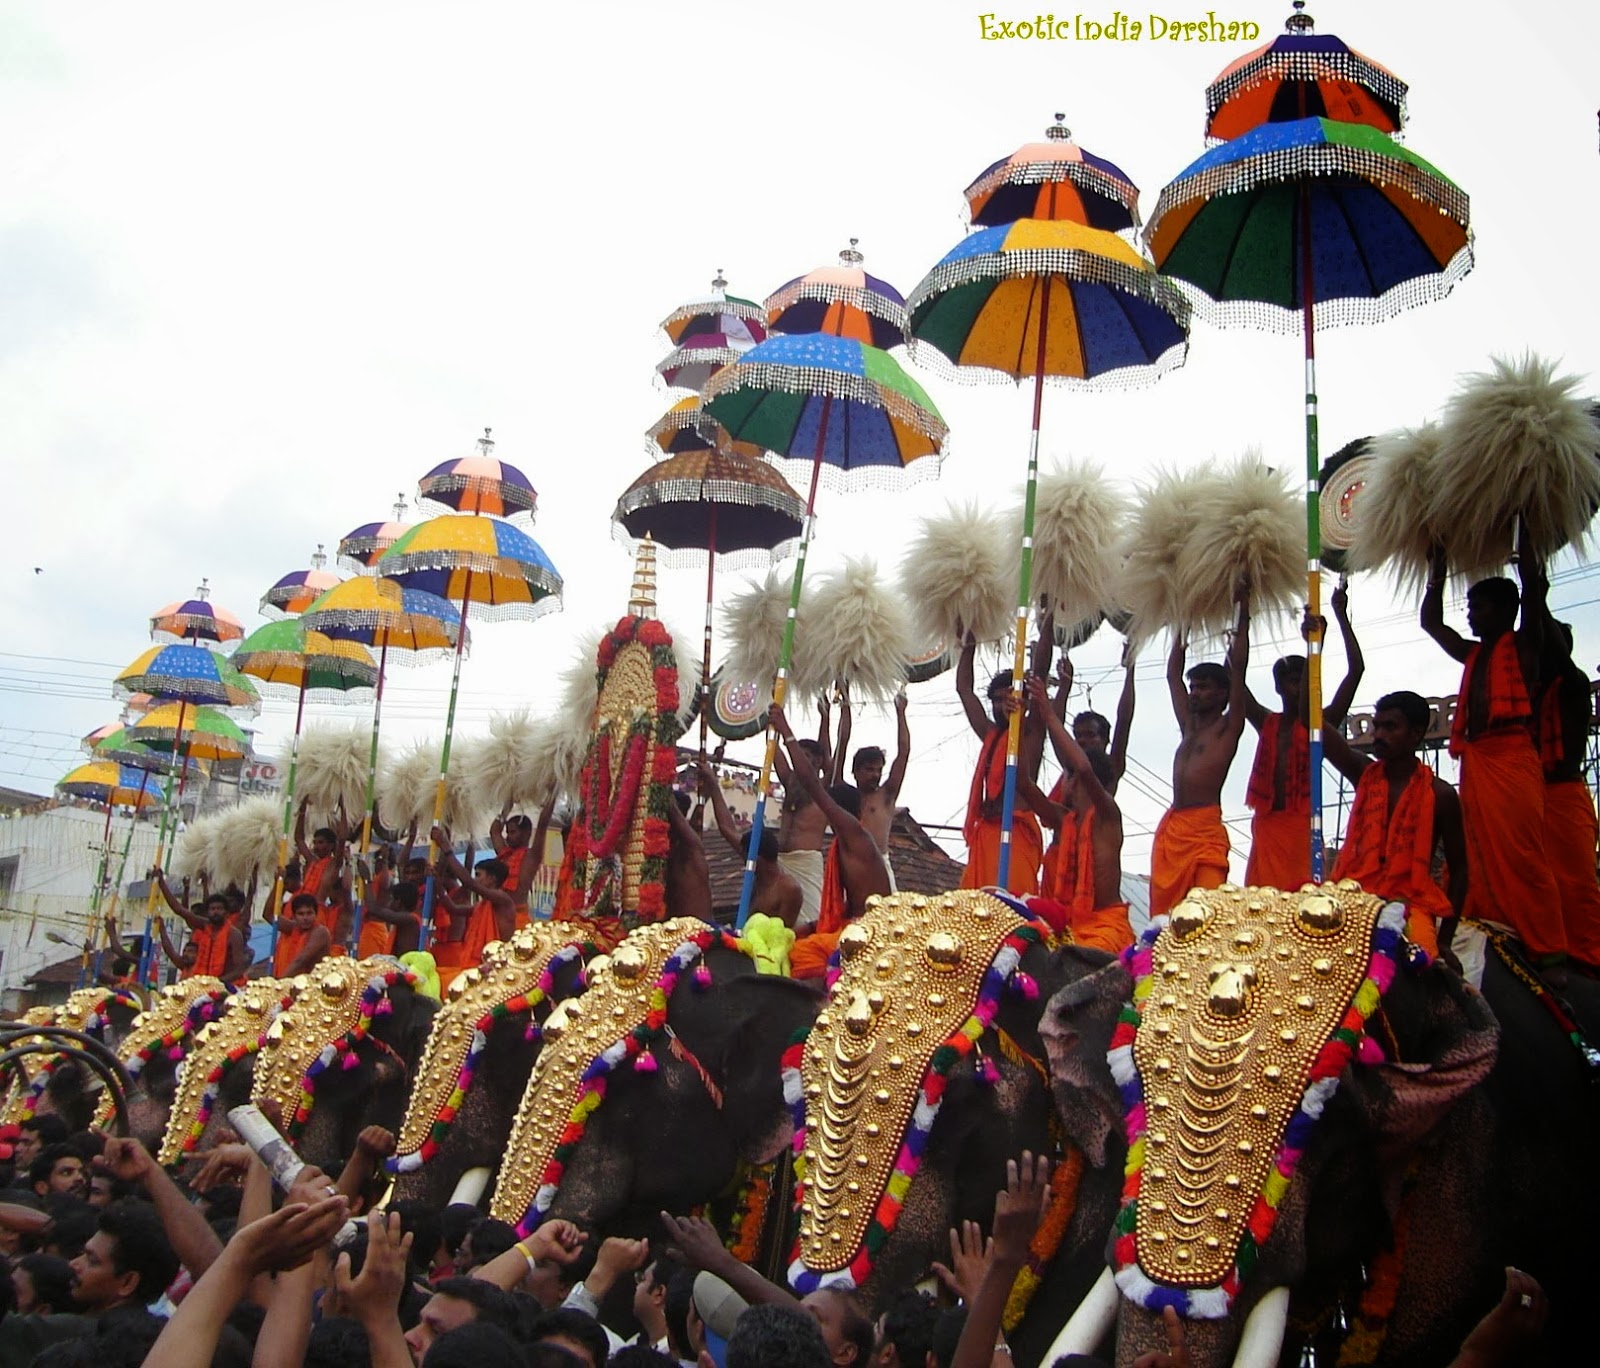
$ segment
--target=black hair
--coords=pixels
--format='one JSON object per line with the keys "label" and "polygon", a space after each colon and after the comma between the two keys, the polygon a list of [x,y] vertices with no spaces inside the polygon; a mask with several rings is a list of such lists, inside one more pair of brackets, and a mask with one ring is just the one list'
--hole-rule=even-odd
{"label": "black hair", "polygon": [[608,1368],[678,1368],[679,1360],[652,1347],[634,1344],[624,1346],[611,1355],[608,1361]]}
{"label": "black hair", "polygon": [[113,1307],[99,1317],[93,1338],[89,1341],[93,1354],[92,1363],[98,1368],[140,1368],[166,1325],[166,1320],[152,1314],[142,1306],[123,1306]]}
{"label": "black hair", "polygon": [[1081,725],[1092,725],[1102,733],[1109,741],[1112,730],[1111,722],[1103,715],[1093,710],[1085,710],[1075,715],[1073,722],[1074,727]]}
{"label": "black hair", "polygon": [[1478,581],[1470,586],[1467,592],[1468,601],[1475,599],[1501,608],[1514,615],[1520,606],[1520,592],[1515,582],[1506,577],[1491,577]]}
{"label": "black hair", "polygon": [[1411,726],[1426,732],[1432,717],[1432,708],[1425,699],[1413,691],[1401,690],[1384,695],[1376,703],[1374,714],[1388,710],[1398,711]]}
{"label": "black hair", "polygon": [[1188,669],[1186,677],[1192,683],[1204,681],[1217,684],[1224,688],[1231,688],[1231,674],[1227,666],[1214,662],[1202,662]]}
{"label": "black hair", "polygon": [[516,1323],[516,1305],[509,1294],[494,1284],[481,1279],[466,1277],[452,1277],[441,1280],[432,1286],[432,1293],[467,1302],[475,1308],[478,1319],[508,1330]]}
{"label": "black hair", "polygon": [[73,1275],[69,1261],[57,1256],[41,1253],[28,1253],[17,1259],[14,1270],[26,1271],[33,1284],[36,1301],[49,1306],[53,1312],[69,1311],[74,1305],[71,1291]]}
{"label": "black hair", "polygon": [[680,815],[685,817],[689,815],[691,804],[688,794],[680,790],[674,790],[672,795],[674,803],[678,810]]}
{"label": "black hair", "polygon": [[879,746],[866,746],[858,749],[852,763],[852,771],[858,770],[864,766],[874,764],[883,765],[887,763],[886,752]]}
{"label": "black hair", "polygon": [[475,1265],[485,1264],[514,1247],[518,1240],[517,1230],[507,1222],[487,1216],[472,1227],[470,1234]]}
{"label": "black hair", "polygon": [[674,1274],[668,1282],[663,1310],[666,1323],[669,1348],[681,1358],[691,1358],[687,1324],[689,1311],[692,1304],[696,1275],[694,1271],[684,1268]]}
{"label": "black hair", "polygon": [[761,836],[758,848],[758,859],[777,862],[780,853],[778,841],[774,832],[769,828],[764,827]]}
{"label": "black hair", "polygon": [[302,1368],[370,1368],[371,1361],[370,1344],[364,1325],[352,1318],[328,1317],[314,1323],[304,1356]]}
{"label": "black hair", "polygon": [[74,1132],[70,1135],[66,1143],[72,1150],[83,1158],[87,1166],[94,1157],[104,1153],[107,1137],[105,1133],[97,1130],[83,1130]]}
{"label": "black hair", "polygon": [[[432,1259],[442,1241],[447,1252],[453,1256],[467,1235],[482,1218],[482,1214],[474,1204],[457,1202],[447,1206],[441,1215],[439,1237],[427,1251],[425,1258]],[[413,1205],[422,1208],[423,1202],[390,1204],[390,1211]],[[420,1236],[413,1244],[414,1254],[421,1241]]]}
{"label": "black hair", "polygon": [[341,1255],[349,1256],[349,1271],[352,1278],[359,1277],[364,1266],[369,1246],[367,1225],[362,1221],[342,1228],[333,1240],[332,1251],[335,1260]]}
{"label": "black hair", "polygon": [[509,866],[503,861],[497,858],[491,858],[480,861],[475,867],[474,873],[485,873],[498,884],[502,884],[509,873]]}
{"label": "black hair", "polygon": [[134,1299],[146,1305],[157,1299],[177,1275],[180,1263],[167,1238],[160,1218],[151,1202],[135,1199],[123,1199],[105,1208],[98,1216],[98,1231],[115,1240],[115,1251],[111,1259],[119,1275],[133,1271],[139,1276]]}
{"label": "black hair", "polygon": [[526,829],[531,833],[535,825],[533,819],[526,814],[512,814],[505,824],[507,829],[513,828]]}
{"label": "black hair", "polygon": [[575,1354],[563,1346],[550,1342],[539,1342],[529,1345],[524,1352],[524,1360],[528,1368],[583,1368],[583,1361]]}
{"label": "black hair", "polygon": [[942,1310],[933,1330],[931,1351],[939,1368],[951,1368],[967,1317],[967,1310],[964,1306]]}
{"label": "black hair", "polygon": [[315,913],[318,906],[317,898],[311,894],[303,893],[298,893],[291,899],[291,912],[298,912],[304,907],[308,907]]}
{"label": "black hair", "polygon": [[19,1130],[33,1132],[42,1146],[51,1146],[64,1143],[72,1133],[62,1117],[53,1113],[44,1113],[22,1121]]}
{"label": "black hair", "polygon": [[820,743],[815,738],[798,738],[796,743],[798,748],[817,759],[822,757],[823,749]]}
{"label": "black hair", "polygon": [[69,1260],[77,1257],[99,1228],[100,1210],[83,1201],[65,1194],[57,1194],[48,1204],[53,1219],[43,1242],[47,1249]]}
{"label": "black hair", "polygon": [[865,1368],[871,1359],[875,1345],[876,1337],[874,1326],[858,1296],[843,1288],[831,1287],[820,1290],[835,1298],[842,1309],[840,1331],[845,1341],[856,1348],[856,1356],[853,1362],[859,1368]]}
{"label": "black hair", "polygon": [[594,1317],[574,1308],[560,1307],[546,1312],[534,1322],[533,1333],[535,1341],[550,1336],[558,1335],[582,1344],[588,1352],[597,1368],[606,1368],[609,1352],[609,1339],[603,1326]]}
{"label": "black hair", "polygon": [[903,1365],[922,1368],[932,1347],[933,1334],[940,1310],[930,1296],[914,1289],[907,1289],[898,1294],[889,1304],[883,1315],[882,1342],[894,1347],[897,1359]]}
{"label": "black hair", "polygon": [[338,838],[337,834],[332,828],[326,827],[316,828],[313,834],[313,839],[322,838],[333,844],[337,844]]}
{"label": "black hair", "polygon": [[204,906],[208,909],[214,905],[220,905],[226,910],[229,905],[228,900],[224,894],[220,892],[212,892],[205,900]]}
{"label": "black hair", "polygon": [[859,819],[861,808],[861,793],[855,786],[841,783],[830,786],[829,792],[834,801],[850,815]]}
{"label": "black hair", "polygon": [[419,898],[419,889],[415,883],[407,880],[402,880],[392,885],[389,891],[391,900],[396,908],[403,912],[411,912],[416,910]]}
{"label": "black hair", "polygon": [[436,1207],[420,1199],[407,1199],[391,1203],[386,1210],[400,1216],[402,1232],[411,1234],[413,1238],[411,1253],[412,1262],[424,1273],[429,1269],[445,1236],[447,1213],[455,1208],[447,1208],[446,1214],[441,1214]]}
{"label": "black hair", "polygon": [[987,688],[987,696],[992,702],[1000,693],[1009,693],[1013,690],[1014,678],[1013,670],[1004,670],[994,673]]}
{"label": "black hair", "polygon": [[428,1348],[426,1361],[430,1368],[523,1368],[525,1360],[521,1349],[505,1328],[480,1321],[472,1321],[455,1328],[436,1338]]}
{"label": "black hair", "polygon": [[726,1368],[828,1368],[830,1357],[817,1320],[803,1309],[791,1305],[757,1304],[749,1307],[739,1316],[727,1345]]}
{"label": "black hair", "polygon": [[66,1143],[47,1145],[29,1165],[28,1180],[31,1185],[49,1181],[56,1164],[63,1160],[75,1160],[82,1164],[83,1159],[79,1152]]}
{"label": "black hair", "polygon": [[1291,667],[1298,666],[1303,673],[1307,662],[1306,657],[1302,655],[1289,655],[1277,659],[1272,665],[1272,673],[1275,684],[1281,684],[1284,677]]}

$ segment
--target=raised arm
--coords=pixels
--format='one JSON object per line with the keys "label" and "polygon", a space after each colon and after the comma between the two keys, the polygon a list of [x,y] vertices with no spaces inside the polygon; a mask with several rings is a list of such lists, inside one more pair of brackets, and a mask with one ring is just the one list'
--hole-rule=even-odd
{"label": "raised arm", "polygon": [[1323,711],[1324,724],[1340,727],[1347,716],[1364,673],[1364,658],[1348,614],[1348,589],[1342,582],[1331,594],[1331,607],[1339,626],[1347,662],[1345,676]]}
{"label": "raised arm", "polygon": [[1421,602],[1419,618],[1421,629],[1453,658],[1464,663],[1472,647],[1470,643],[1452,628],[1445,624],[1443,613],[1444,589],[1447,570],[1446,554],[1442,546],[1436,546],[1431,554],[1429,579]]}
{"label": "raised arm", "polygon": [[1173,713],[1181,731],[1186,732],[1189,724],[1189,698],[1185,676],[1187,641],[1183,632],[1174,627],[1172,645],[1168,658],[1166,676]]}
{"label": "raised arm", "polygon": [[1115,801],[1096,776],[1086,754],[1062,721],[1056,717],[1049,705],[1043,680],[1031,677],[1027,685],[1033,713],[1041,717],[1056,747],[1065,754],[1076,783],[1084,784],[1098,816],[1106,817],[1120,815]]}
{"label": "raised arm", "polygon": [[488,834],[491,846],[496,857],[503,857],[508,847],[504,839],[504,827],[506,819],[509,815],[512,804],[508,801],[497,816],[491,821]]}
{"label": "raised arm", "polygon": [[1259,731],[1265,723],[1270,714],[1268,709],[1260,702],[1246,684],[1244,691],[1243,705],[1245,710],[1246,720]]}
{"label": "raised arm", "polygon": [[1230,696],[1225,729],[1227,734],[1235,739],[1242,734],[1246,721],[1245,699],[1248,693],[1245,679],[1249,655],[1249,581],[1241,577],[1235,596],[1237,614],[1235,631],[1229,654]]}
{"label": "raised arm", "polygon": [[836,784],[843,781],[848,761],[849,744],[852,736],[852,710],[847,686],[841,686],[839,701],[839,717],[837,733],[837,743],[829,769],[830,783]]}
{"label": "raised arm", "polygon": [[202,924],[173,893],[160,866],[151,867],[148,877],[156,886],[169,909],[186,924],[192,927]]}
{"label": "raised arm", "polygon": [[956,691],[970,725],[980,739],[987,739],[991,725],[990,717],[976,693],[974,680],[976,641],[970,634],[963,646],[956,668]]}
{"label": "raised arm", "polygon": [[736,853],[744,854],[748,843],[747,834],[739,829],[721,792],[721,785],[709,762],[701,761],[697,765],[701,795],[709,798],[718,830],[725,841]]}
{"label": "raised arm", "polygon": [[441,825],[434,825],[431,829],[431,839],[434,847],[438,852],[436,863],[439,868],[447,872],[459,883],[464,885],[470,882],[468,872],[453,851],[453,840],[448,828]]}
{"label": "raised arm", "polygon": [[227,929],[228,937],[228,947],[222,975],[223,980],[228,983],[233,983],[247,974],[251,966],[251,955],[247,938],[239,927],[230,925]]}
{"label": "raised arm", "polygon": [[1136,653],[1130,641],[1123,646],[1124,681],[1115,714],[1114,729],[1108,753],[1115,779],[1119,782],[1125,774],[1135,710],[1136,691],[1135,672]]}
{"label": "raised arm", "polygon": [[514,896],[520,901],[525,901],[531,890],[532,884],[544,862],[548,835],[557,799],[553,794],[542,806],[528,845],[529,853],[524,859]]}
{"label": "raised arm", "polygon": [[817,700],[819,723],[817,739],[822,761],[822,773],[828,777],[828,783],[833,782],[834,764],[834,753],[831,736],[831,701],[825,691]]}
{"label": "raised arm", "polygon": [[858,837],[873,840],[858,820],[839,805],[813,769],[805,763],[799,752],[796,740],[781,706],[774,702],[769,711],[769,721],[790,751],[791,766],[797,781],[806,791],[824,815],[837,838],[854,843]]}
{"label": "raised arm", "polygon": [[904,687],[896,695],[894,703],[897,729],[896,753],[883,786],[891,804],[896,804],[905,779],[911,753],[911,735],[907,716],[908,700]]}
{"label": "raised arm", "polygon": [[1346,778],[1353,783],[1358,783],[1372,761],[1354,750],[1342,732],[1342,722],[1331,721],[1325,712],[1322,732],[1325,758]]}
{"label": "raised arm", "polygon": [[154,923],[163,951],[172,964],[185,968],[193,961],[192,946],[181,951],[174,947],[167,933],[164,920],[156,916]]}
{"label": "raised arm", "polygon": [[[303,798],[298,806],[293,835],[295,847],[303,867],[315,858],[305,837],[309,798]],[[317,896],[319,890],[305,890]]]}

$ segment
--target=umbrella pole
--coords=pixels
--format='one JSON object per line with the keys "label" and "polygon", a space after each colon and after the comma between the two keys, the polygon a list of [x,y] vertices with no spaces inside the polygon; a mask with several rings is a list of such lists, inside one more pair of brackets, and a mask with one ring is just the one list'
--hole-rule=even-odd
{"label": "umbrella pole", "polygon": [[[786,618],[779,663],[773,687],[773,702],[781,706],[785,700],[798,610],[806,561],[813,532],[814,512],[831,410],[831,396],[824,396],[808,494],[803,531],[797,554],[789,607]],[[751,912],[757,862],[764,825],[764,817],[778,740],[777,733],[768,723],[764,760],[752,822],[735,929],[742,930]]]}
{"label": "umbrella pole", "polygon": [[1322,803],[1323,788],[1322,677],[1324,634],[1321,616],[1320,556],[1321,552],[1318,408],[1315,378],[1314,290],[1309,187],[1300,190],[1301,264],[1305,370],[1307,566],[1308,583],[1307,606],[1310,617],[1306,682],[1308,708],[1310,805],[1310,849],[1312,882],[1323,882],[1325,860]]}
{"label": "umbrella pole", "polygon": [[109,870],[109,845],[114,804],[108,802],[93,895],[91,899],[91,908],[77,986],[80,990],[87,985],[93,943],[97,938],[100,908],[104,894],[105,880]]}
{"label": "umbrella pole", "polygon": [[[364,815],[358,859],[364,861],[369,853],[375,810],[375,780],[387,655],[387,630],[381,646],[376,684],[373,724],[369,750],[369,758]],[[369,884],[364,885],[352,928],[352,945],[358,943]]]}
{"label": "umbrella pole", "polygon": [[709,506],[707,585],[703,633],[702,668],[702,694],[699,724],[699,759],[702,764],[706,761],[708,721],[713,701],[711,691],[714,571],[715,567],[717,504],[713,501]]}
{"label": "umbrella pole", "polygon": [[[128,829],[120,855],[115,881],[109,886],[110,900],[105,912],[106,917],[115,917],[138,818],[137,807],[130,815]],[[103,947],[95,954],[94,969],[95,982],[98,982],[100,968],[104,951]],[[109,941],[110,933],[105,937]]]}
{"label": "umbrella pole", "polygon": [[[178,756],[178,770],[176,796],[172,798],[172,787],[169,776],[168,788],[169,802],[160,833],[153,868],[164,869],[165,843],[169,827],[175,843],[178,825],[181,821],[181,804],[189,760],[187,743],[184,736],[187,702],[187,698],[181,700],[174,739],[174,754]],[[155,947],[154,927],[159,889],[153,882],[148,892],[146,926],[146,949],[148,954],[149,986],[153,988],[160,971],[159,955]]]}
{"label": "umbrella pole", "polygon": [[[469,568],[465,577],[451,689],[448,702],[445,731],[441,752],[441,766],[436,790],[432,823],[435,827],[442,822],[446,803],[446,787],[468,614],[473,573]],[[419,948],[426,948],[430,930],[436,878],[434,863],[441,852],[434,845],[430,829],[430,852],[433,856],[425,886]]]}
{"label": "umbrella pole", "polygon": [[1030,606],[1039,440],[1045,367],[1051,279],[1045,276],[1037,327],[1038,335],[1035,372],[1035,388],[1026,483],[1013,669],[1013,709],[1008,722],[1007,755],[996,885],[1002,888],[1009,887],[1011,848],[1024,704],[1023,688],[1028,640],[1028,619]]}
{"label": "umbrella pole", "polygon": [[286,782],[283,821],[279,844],[277,868],[272,889],[265,909],[270,929],[269,957],[275,956],[279,932],[280,910],[283,885],[283,870],[286,864],[297,778],[298,753],[306,692],[306,678],[308,669],[303,662],[290,757],[289,773]]}

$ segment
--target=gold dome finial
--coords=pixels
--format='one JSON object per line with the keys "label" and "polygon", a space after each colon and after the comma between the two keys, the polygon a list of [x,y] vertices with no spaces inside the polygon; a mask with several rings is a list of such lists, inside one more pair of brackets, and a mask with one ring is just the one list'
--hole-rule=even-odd
{"label": "gold dome finial", "polygon": [[652,537],[647,533],[639,544],[636,552],[633,582],[629,602],[629,615],[639,618],[652,619],[656,617],[655,546]]}

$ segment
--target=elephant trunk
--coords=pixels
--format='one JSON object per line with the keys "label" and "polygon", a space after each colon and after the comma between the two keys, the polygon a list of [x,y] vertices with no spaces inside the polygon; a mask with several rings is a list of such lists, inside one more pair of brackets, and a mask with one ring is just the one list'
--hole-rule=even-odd
{"label": "elephant trunk", "polygon": [[1046,1364],[1053,1363],[1062,1356],[1072,1354],[1091,1355],[1111,1330],[1117,1317],[1118,1293],[1111,1270],[1106,1267],[1040,1361]]}
{"label": "elephant trunk", "polygon": [[1275,1287],[1265,1294],[1252,1310],[1246,1321],[1234,1362],[1234,1368],[1277,1368],[1285,1334],[1290,1298],[1289,1290],[1284,1287]]}

